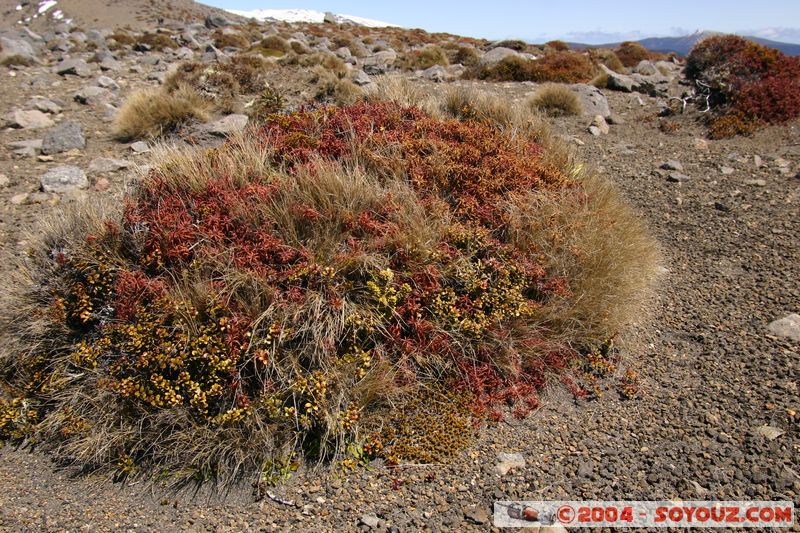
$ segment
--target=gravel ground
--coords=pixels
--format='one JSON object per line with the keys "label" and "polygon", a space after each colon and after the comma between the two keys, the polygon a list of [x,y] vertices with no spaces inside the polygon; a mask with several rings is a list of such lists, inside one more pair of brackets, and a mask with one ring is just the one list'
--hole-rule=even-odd
{"label": "gravel ground", "polygon": [[[656,99],[610,94],[611,108],[626,121],[599,138],[587,134],[588,118],[559,119],[557,126],[584,144],[579,149],[584,160],[611,176],[645,217],[664,250],[665,268],[658,294],[623,346],[641,378],[641,395],[629,401],[610,393],[599,400],[578,402],[560,388],[548,392],[544,407],[526,420],[485,428],[476,444],[451,465],[390,470],[380,465],[348,475],[323,471],[301,471],[271,496],[257,502],[250,487],[239,487],[223,498],[204,489],[197,493],[172,494],[159,487],[114,484],[110,480],[72,476],[35,450],[0,449],[0,531],[212,531],[489,530],[494,499],[792,499],[800,507],[800,433],[798,428],[800,363],[797,343],[768,335],[767,324],[800,309],[800,130],[797,122],[758,133],[754,138],[696,143],[704,132],[692,117],[678,117],[679,130],[668,134],[658,130]],[[5,255],[21,248],[22,231],[51,207],[48,203],[15,206],[9,198],[34,189],[44,167],[13,158],[7,148],[0,148],[0,171],[12,178],[10,186],[0,190],[0,231]],[[83,153],[57,157],[60,164],[70,157],[78,164],[124,150],[99,133],[107,128],[101,120],[73,106],[73,113],[81,113],[91,142]],[[498,452],[522,453],[527,464],[501,477],[495,472]],[[19,79],[3,77],[2,85],[18,91],[0,110],[3,114],[35,92]],[[670,183],[658,166],[666,160],[680,160],[689,181]],[[533,89],[527,84],[483,85],[517,99]],[[785,432],[772,440],[758,433],[763,425]],[[3,143],[24,137],[20,132],[0,133]],[[110,190],[98,194],[114,194],[123,181],[113,177]],[[781,171],[778,158],[789,162],[789,171]]]}

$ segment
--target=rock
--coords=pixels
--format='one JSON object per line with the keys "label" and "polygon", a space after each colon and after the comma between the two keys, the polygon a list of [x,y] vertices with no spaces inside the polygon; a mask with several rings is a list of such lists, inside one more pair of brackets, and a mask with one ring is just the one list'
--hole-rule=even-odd
{"label": "rock", "polygon": [[589,127],[592,128],[592,127],[596,128],[599,132],[599,134],[609,134],[610,130],[609,126],[605,119],[602,115],[596,115],[593,119]]}
{"label": "rock", "polygon": [[584,115],[591,116],[600,115],[604,117],[610,117],[611,113],[608,101],[606,97],[599,88],[586,84],[574,84],[569,86],[570,90],[576,93],[581,102]]}
{"label": "rock", "polygon": [[334,13],[328,11],[324,13],[323,23],[334,24],[334,25],[338,24],[338,21]]}
{"label": "rock", "polygon": [[635,73],[647,76],[661,74],[660,72],[654,63],[648,60],[642,60],[633,70]]}
{"label": "rock", "polygon": [[606,116],[608,124],[617,125],[623,125],[627,122],[620,116],[612,113],[612,114],[607,117]]}
{"label": "rock", "polygon": [[149,152],[150,148],[147,142],[143,141],[138,141],[130,144],[130,149],[135,153],[139,154]]}
{"label": "rock", "polygon": [[0,173],[0,188],[4,188],[9,186],[10,185],[10,181],[8,177],[4,174]]}
{"label": "rock", "polygon": [[93,189],[98,192],[102,192],[110,188],[111,184],[108,178],[102,177],[95,182]]}
{"label": "rock", "polygon": [[40,97],[34,97],[25,104],[29,107],[32,107],[40,111],[45,113],[56,114],[60,113],[62,110],[61,106],[49,99]]}
{"label": "rock", "polygon": [[75,120],[66,120],[46,133],[42,142],[42,153],[46,155],[60,153],[74,149],[81,149],[85,148],[86,143],[81,124]]}
{"label": "rock", "polygon": [[604,65],[600,65],[608,78],[608,88],[625,92],[638,92],[652,96],[664,96],[668,94],[669,80],[670,79],[660,74],[646,76],[641,74],[633,74],[629,76],[615,72]]}
{"label": "rock", "polygon": [[15,195],[10,198],[10,203],[13,205],[23,205],[27,203],[29,197],[29,193],[20,193]]}
{"label": "rock", "polygon": [[34,140],[13,141],[6,144],[14,151],[15,155],[26,156],[34,156],[41,151],[43,141],[39,138]]}
{"label": "rock", "polygon": [[675,160],[670,160],[661,164],[659,168],[666,170],[683,171],[683,165],[679,161]]}
{"label": "rock", "polygon": [[103,88],[116,91],[120,88],[117,82],[113,79],[107,76],[102,75],[98,77],[97,81],[97,85]]}
{"label": "rock", "polygon": [[724,212],[730,212],[731,208],[729,206],[718,201],[717,201],[715,202],[714,203],[714,208],[719,211]]}
{"label": "rock", "polygon": [[37,62],[36,52],[31,44],[24,40],[4,36],[0,36],[0,63],[8,58],[18,56],[30,62]]}
{"label": "rock", "polygon": [[503,47],[496,47],[484,54],[480,59],[480,64],[483,66],[491,66],[496,64],[508,57],[519,57],[520,55],[518,52],[512,49]]}
{"label": "rock", "polygon": [[107,58],[102,60],[99,64],[100,69],[103,71],[118,71],[122,69],[122,64],[118,61],[111,58]]}
{"label": "rock", "polygon": [[247,115],[235,114],[231,114],[217,121],[203,125],[202,129],[210,133],[221,136],[226,136],[235,133],[241,132],[246,127],[248,120]]}
{"label": "rock", "polygon": [[89,173],[104,173],[115,172],[122,169],[127,168],[132,165],[129,161],[103,157],[92,160],[88,167]]}
{"label": "rock", "polygon": [[5,118],[9,126],[16,128],[29,129],[39,129],[52,127],[55,123],[48,115],[38,110],[15,110],[8,114]]}
{"label": "rock", "polygon": [[693,145],[695,149],[700,150],[707,150],[709,146],[708,140],[700,138],[695,138],[693,141]]}
{"label": "rock", "polygon": [[464,512],[464,517],[472,523],[479,525],[483,525],[489,523],[490,519],[489,514],[483,507],[478,507],[469,509]]}
{"label": "rock", "polygon": [[634,81],[629,76],[618,73],[601,64],[601,68],[608,77],[607,85],[609,89],[622,91],[625,92],[633,92]]}
{"label": "rock", "polygon": [[800,342],[800,315],[794,313],[782,318],[774,321],[768,325],[768,330],[771,335],[791,339],[797,342]]}
{"label": "rock", "polygon": [[763,165],[763,162],[762,158],[758,155],[754,155],[753,158],[754,167],[759,168]]}
{"label": "rock", "polygon": [[594,472],[594,465],[593,461],[589,460],[584,460],[586,461],[581,461],[578,467],[577,471],[577,475],[582,478],[589,478],[593,476]]}
{"label": "rock", "polygon": [[514,469],[519,468],[524,468],[526,464],[523,454],[517,453],[508,453],[502,452],[497,454],[497,463],[495,466],[496,471],[500,476],[504,476]]}
{"label": "rock", "polygon": [[595,136],[599,136],[603,134],[597,126],[591,125],[588,127],[588,131],[591,135]]}
{"label": "rock", "polygon": [[396,52],[391,49],[380,51],[363,59],[363,70],[368,74],[376,75],[386,73],[393,65],[396,60],[397,56]]}
{"label": "rock", "polygon": [[363,86],[370,84],[372,81],[369,76],[362,70],[357,70],[354,74],[352,80],[356,85]]}
{"label": "rock", "polygon": [[41,188],[42,192],[59,193],[69,192],[80,189],[85,189],[89,187],[89,182],[84,171],[78,167],[74,166],[61,166],[50,170],[40,178]]}
{"label": "rock", "polygon": [[439,65],[435,65],[423,70],[420,74],[420,76],[425,79],[435,82],[442,82],[446,80],[449,76],[447,70],[443,66]]}
{"label": "rock", "polygon": [[174,52],[176,59],[183,60],[191,60],[194,56],[194,52],[189,48],[184,46],[179,48]]}
{"label": "rock", "polygon": [[113,100],[113,94],[107,89],[95,86],[88,86],[83,88],[74,94],[74,100],[85,105],[96,105]]}
{"label": "rock", "polygon": [[64,59],[54,67],[54,72],[62,76],[69,75],[76,75],[82,77],[90,77],[92,74],[92,68],[82,59]]}
{"label": "rock", "polygon": [[360,516],[359,523],[360,525],[364,525],[368,527],[373,529],[378,527],[380,523],[380,519],[374,514],[368,513],[369,514],[364,514]]}
{"label": "rock", "polygon": [[758,427],[755,431],[755,433],[764,437],[771,441],[776,439],[781,436],[785,434],[785,431],[779,428],[772,426],[766,425]]}
{"label": "rock", "polygon": [[746,185],[758,187],[765,187],[767,186],[767,182],[765,180],[761,179],[750,179],[752,180],[747,180],[744,182]]}
{"label": "rock", "polygon": [[205,27],[210,29],[226,27],[234,24],[231,20],[219,14],[211,14],[206,17],[205,22]]}
{"label": "rock", "polygon": [[720,172],[724,175],[730,175],[734,173],[735,169],[731,167],[725,166],[721,166],[720,168]]}
{"label": "rock", "polygon": [[688,181],[692,178],[684,174],[677,172],[671,172],[667,177],[667,181],[672,182],[680,183]]}

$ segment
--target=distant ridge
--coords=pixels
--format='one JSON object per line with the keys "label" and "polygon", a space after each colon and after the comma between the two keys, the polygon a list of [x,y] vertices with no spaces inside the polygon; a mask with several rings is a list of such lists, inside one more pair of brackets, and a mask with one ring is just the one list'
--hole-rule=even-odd
{"label": "distant ridge", "polygon": [[[654,52],[667,53],[673,52],[683,56],[687,55],[695,44],[699,41],[707,37],[723,34],[719,32],[705,31],[700,31],[688,35],[675,37],[657,37],[647,38],[636,41],[646,48]],[[784,43],[756,37],[748,36],[742,36],[760,44],[781,50],[785,54],[793,56],[800,56],[800,44]],[[612,43],[596,45],[590,45],[579,43],[570,43],[571,47],[579,49],[592,48],[616,48],[621,42]]]}

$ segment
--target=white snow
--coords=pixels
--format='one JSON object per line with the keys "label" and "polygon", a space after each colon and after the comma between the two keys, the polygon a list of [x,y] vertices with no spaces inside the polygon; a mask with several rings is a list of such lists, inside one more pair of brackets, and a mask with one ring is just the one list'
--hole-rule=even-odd
{"label": "white snow", "polygon": [[39,3],[39,5],[38,14],[42,14],[46,13],[46,12],[57,4],[57,0],[46,0]]}
{"label": "white snow", "polygon": [[[305,9],[258,9],[250,11],[232,10],[229,12],[242,16],[259,20],[272,19],[288,22],[299,22],[322,23],[324,20],[325,13],[321,11]],[[351,22],[368,27],[390,27],[396,25],[385,22],[351,15],[341,14],[334,15],[338,20]]]}
{"label": "white snow", "polygon": [[15,7],[16,11],[20,11],[22,9],[22,5],[18,5]]}
{"label": "white snow", "polygon": [[52,13],[52,18],[56,20],[60,20],[63,19],[63,13],[61,10],[57,10]]}

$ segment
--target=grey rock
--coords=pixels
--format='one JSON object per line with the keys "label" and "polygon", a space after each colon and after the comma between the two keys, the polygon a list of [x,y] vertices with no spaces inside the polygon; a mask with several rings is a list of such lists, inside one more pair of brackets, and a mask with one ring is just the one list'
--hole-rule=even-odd
{"label": "grey rock", "polygon": [[373,529],[378,527],[380,523],[380,519],[375,515],[371,513],[367,513],[362,515],[359,519],[359,524],[366,526]]}
{"label": "grey rock", "polygon": [[102,87],[92,86],[88,86],[83,88],[74,94],[74,100],[85,105],[95,105],[112,100],[114,96],[109,90]]}
{"label": "grey rock", "polygon": [[113,79],[107,76],[102,75],[97,78],[97,85],[100,87],[111,90],[117,90],[120,88],[117,82]]}
{"label": "grey rock", "polygon": [[328,11],[324,13],[323,23],[333,24],[338,24],[338,22],[337,18],[334,13]]}
{"label": "grey rock", "polygon": [[484,54],[480,59],[480,64],[484,66],[491,66],[496,64],[508,57],[520,57],[520,53],[509,48],[501,47],[496,47]]}
{"label": "grey rock", "polygon": [[443,82],[449,78],[449,73],[443,66],[439,65],[434,65],[420,72],[420,76],[424,79],[436,82]]}
{"label": "grey rock", "polygon": [[234,24],[231,20],[219,14],[211,14],[206,17],[205,22],[205,27],[210,29],[226,27]]}
{"label": "grey rock", "polygon": [[734,173],[735,169],[731,167],[725,166],[721,166],[720,168],[720,172],[724,175],[730,175]]}
{"label": "grey rock", "polygon": [[39,110],[33,110],[16,110],[6,115],[5,119],[8,125],[15,128],[30,129],[40,129],[54,126],[53,120],[46,114]]}
{"label": "grey rock", "polygon": [[692,178],[684,174],[677,172],[671,172],[667,177],[667,181],[676,183],[680,183],[688,181]]}
{"label": "grey rock", "polygon": [[359,70],[354,73],[352,80],[356,85],[363,86],[372,83],[372,81],[367,73],[366,74],[363,70]]}
{"label": "grey rock", "polygon": [[626,75],[615,72],[604,65],[601,65],[601,68],[608,77],[607,85],[609,89],[627,92],[633,92],[634,82],[632,78]]}
{"label": "grey rock", "polygon": [[501,452],[497,454],[497,462],[495,466],[495,470],[500,476],[504,476],[514,469],[521,468],[525,468],[526,462],[523,455],[519,453],[509,453]]}
{"label": "grey rock", "polygon": [[586,84],[574,84],[569,86],[570,90],[576,93],[581,102],[584,115],[592,116],[599,115],[607,117],[611,115],[609,104],[606,97],[599,88]]}
{"label": "grey rock", "polygon": [[654,63],[648,60],[641,60],[638,64],[633,70],[635,73],[647,76],[661,74],[660,72]]}
{"label": "grey rock", "polygon": [[354,56],[348,47],[340,47],[334,52],[337,57],[344,60],[350,59],[350,58]]}
{"label": "grey rock", "polygon": [[50,170],[40,178],[41,188],[42,192],[57,193],[62,193],[80,189],[85,189],[89,187],[89,182],[84,171],[78,167],[74,166],[61,166]]}
{"label": "grey rock", "polygon": [[225,116],[221,119],[214,122],[203,125],[202,129],[215,135],[224,136],[240,132],[246,127],[248,120],[247,115],[235,114]]}
{"label": "grey rock", "polygon": [[139,154],[146,153],[150,151],[150,147],[147,142],[143,141],[138,141],[130,144],[130,149],[135,153]]}
{"label": "grey rock", "polygon": [[767,328],[771,335],[775,335],[777,337],[784,337],[800,343],[800,315],[793,313],[771,323]]}
{"label": "grey rock", "polygon": [[591,125],[588,127],[588,131],[591,135],[595,136],[599,136],[603,134],[597,126]]}
{"label": "grey rock", "polygon": [[761,179],[750,179],[752,180],[747,180],[744,182],[746,185],[758,187],[765,187],[767,186],[767,182],[765,180]]}
{"label": "grey rock", "polygon": [[764,425],[756,428],[755,433],[764,437],[771,441],[776,439],[785,434],[786,432],[779,428],[772,426],[768,425]]}
{"label": "grey rock", "polygon": [[42,154],[49,155],[64,152],[73,149],[81,149],[85,148],[86,140],[80,123],[75,120],[65,120],[65,121],[48,131],[43,138],[42,147]]}
{"label": "grey rock", "polygon": [[601,67],[608,77],[608,88],[625,92],[638,92],[652,96],[667,95],[669,86],[669,78],[660,74],[651,75],[647,76],[639,74],[625,75],[616,72],[601,64]]}
{"label": "grey rock", "polygon": [[54,67],[54,72],[62,76],[69,75],[76,75],[82,77],[90,77],[92,74],[92,68],[82,59],[64,59]]}
{"label": "grey rock", "polygon": [[675,160],[670,160],[661,164],[659,168],[666,170],[683,171],[683,165],[679,161]]}
{"label": "grey rock", "polygon": [[56,114],[60,113],[62,111],[62,107],[48,98],[35,97],[28,101],[26,105],[33,108],[45,113]]}
{"label": "grey rock", "polygon": [[593,476],[594,472],[594,464],[592,460],[585,460],[580,462],[577,471],[577,475],[582,478],[589,478]]}
{"label": "grey rock", "polygon": [[763,165],[763,162],[762,158],[758,155],[754,155],[753,158],[754,167],[759,168]]}
{"label": "grey rock", "polygon": [[377,52],[368,57],[364,58],[362,66],[363,70],[368,74],[376,75],[386,73],[393,65],[397,58],[397,53],[391,49],[390,49]]}
{"label": "grey rock", "polygon": [[0,174],[0,188],[4,188],[9,186],[10,185],[10,181],[8,177],[4,174]]}
{"label": "grey rock", "polygon": [[99,64],[100,69],[105,72],[112,71],[118,71],[122,69],[122,64],[118,61],[112,58],[104,58]]}
{"label": "grey rock", "polygon": [[24,39],[17,39],[0,35],[0,62],[8,57],[19,56],[36,63],[37,59],[36,53],[32,45]]}
{"label": "grey rock", "polygon": [[32,140],[13,141],[6,144],[16,155],[32,157],[41,152],[42,144],[42,139],[36,139]]}
{"label": "grey rock", "polygon": [[605,119],[602,115],[596,115],[591,122],[590,127],[594,127],[602,134],[608,134],[610,130],[609,126]]}
{"label": "grey rock", "polygon": [[129,161],[117,159],[101,157],[93,160],[90,162],[88,169],[90,173],[109,173],[130,167],[132,165]]}
{"label": "grey rock", "polygon": [[194,56],[193,50],[187,47],[179,47],[174,53],[176,58],[180,60],[191,60]]}
{"label": "grey rock", "polygon": [[606,118],[608,123],[614,125],[623,125],[627,122],[620,116],[612,113],[612,114],[607,117]]}

